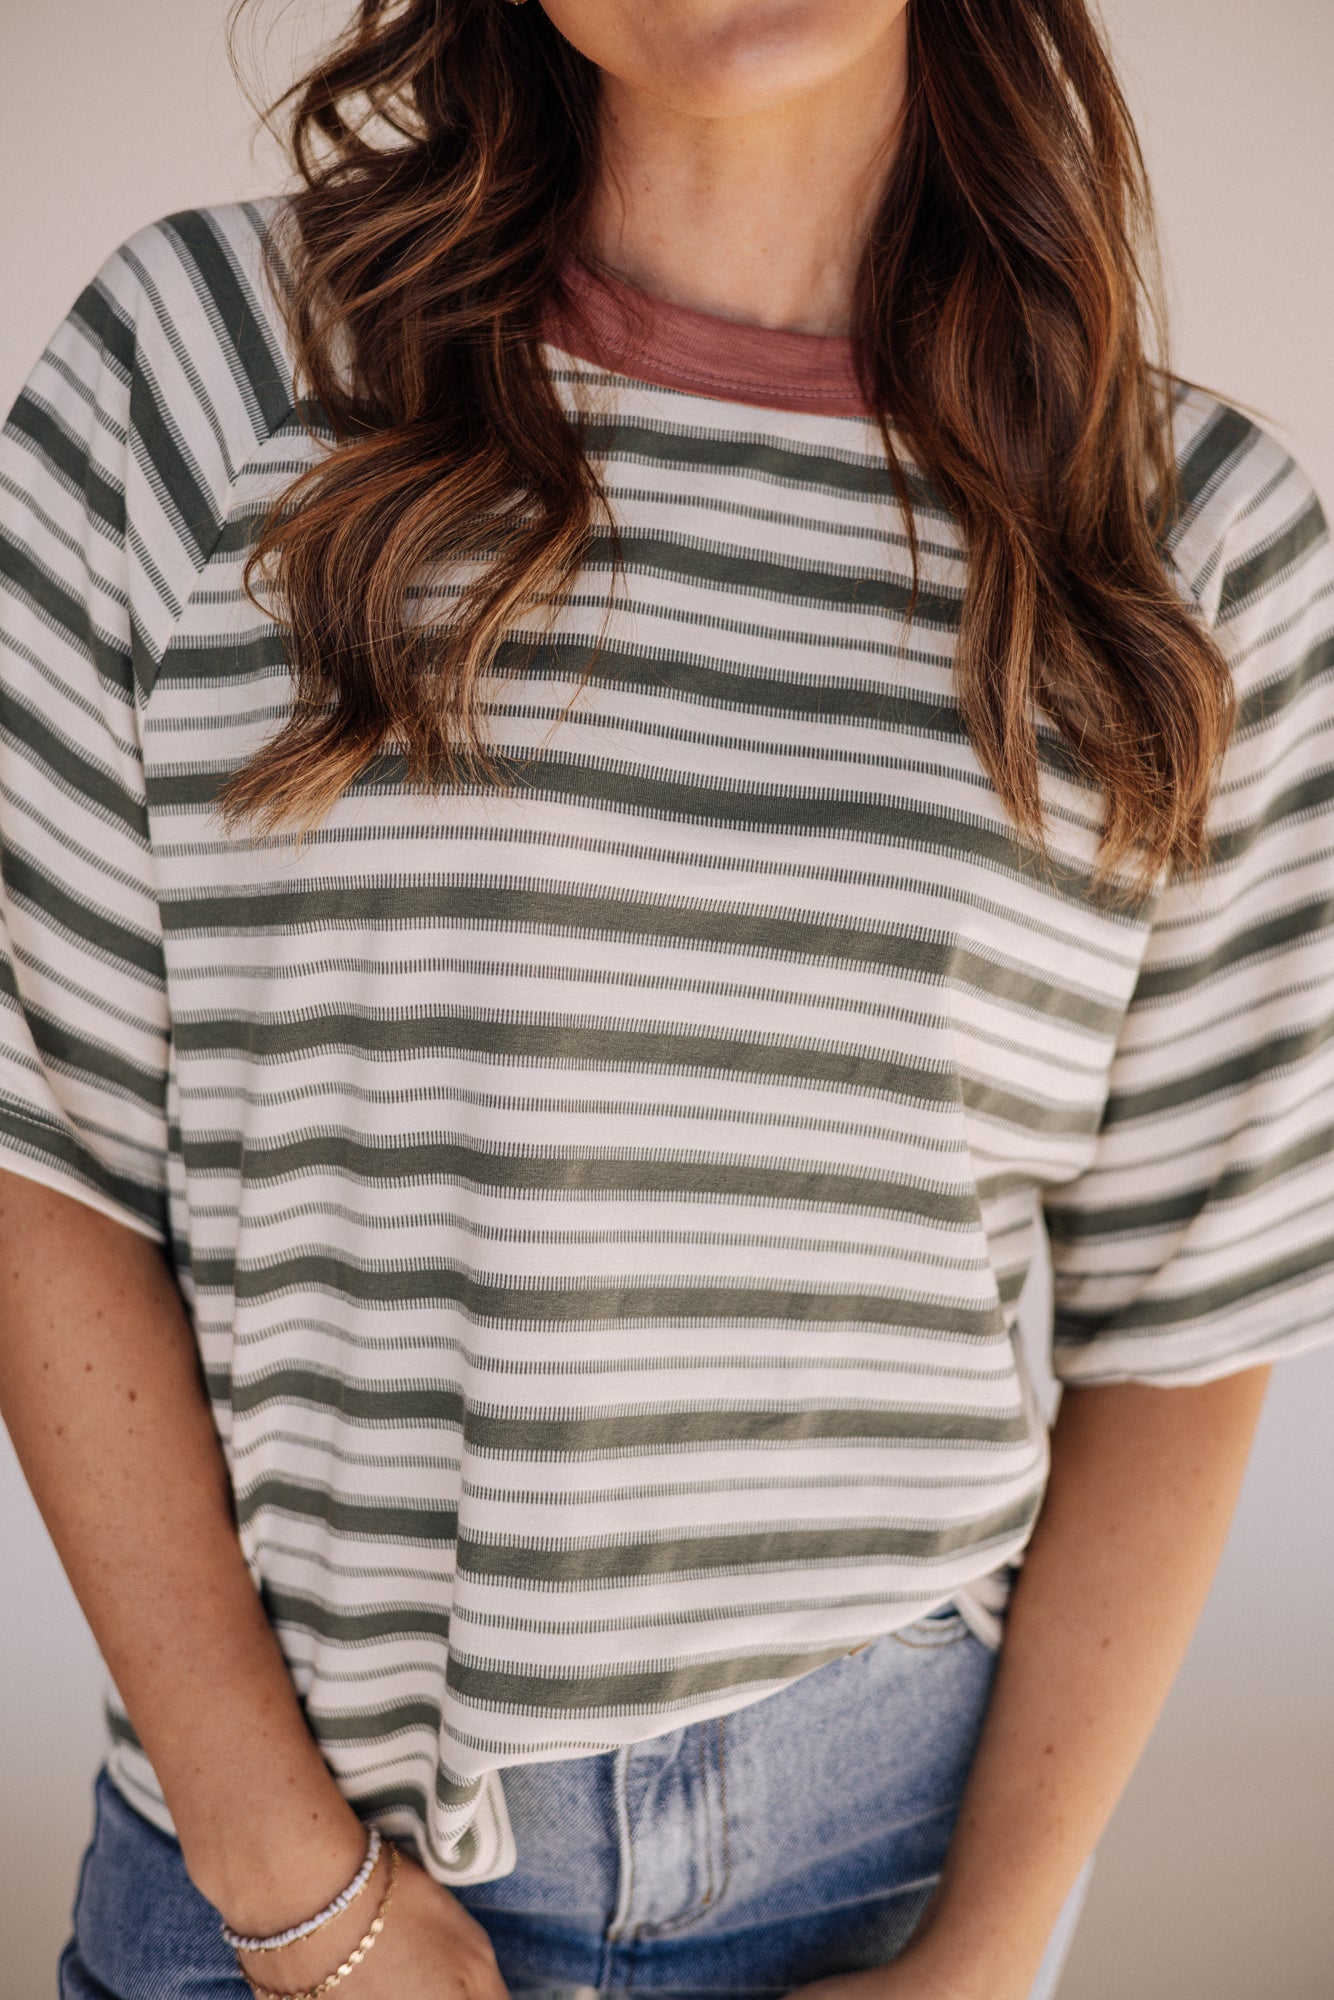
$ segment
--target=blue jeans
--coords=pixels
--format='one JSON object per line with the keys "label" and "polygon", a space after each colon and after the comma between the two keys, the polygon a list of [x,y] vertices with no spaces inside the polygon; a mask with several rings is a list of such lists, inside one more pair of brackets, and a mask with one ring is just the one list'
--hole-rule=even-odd
{"label": "blue jeans", "polygon": [[[512,1874],[455,1891],[492,1937],[503,1978],[521,2000],[594,2000],[594,1995],[679,1996],[681,2000],[773,2000],[800,1983],[893,1960],[910,1938],[939,1872],[989,1695],[996,1658],[948,1608],[822,1667],[746,1708],[596,1756],[506,1769],[503,1782],[519,1855]],[[249,2000],[214,1911],[188,1880],[178,1844],[149,1825],[104,1778],[99,1779],[97,1823],[80,1882],[73,1938],[60,1964],[61,2000]],[[1050,2000],[1082,1897],[1083,1882],[1058,1927],[1032,2000]]]}

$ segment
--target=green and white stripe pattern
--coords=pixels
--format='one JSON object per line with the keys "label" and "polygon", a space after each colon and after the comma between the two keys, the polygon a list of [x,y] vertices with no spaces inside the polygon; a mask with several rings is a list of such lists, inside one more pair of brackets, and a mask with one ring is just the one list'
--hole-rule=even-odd
{"label": "green and white stripe pattern", "polygon": [[[5,651],[0,766],[5,935],[0,1012],[0,1160],[168,1243],[193,1314],[234,1482],[243,1542],[326,1756],[363,1812],[417,1844],[440,1880],[478,1880],[513,1865],[499,1768],[597,1751],[734,1708],[930,1607],[1021,1549],[1042,1494],[1047,1441],[1014,1348],[1014,1308],[1046,1209],[1056,1264],[1057,1370],[1068,1381],[1194,1383],[1328,1338],[1334,1287],[1334,567],[1317,502],[1283,450],[1233,411],[1193,391],[1179,405],[1184,504],[1172,561],[1236,666],[1243,718],[1217,794],[1218,860],[1206,878],[1119,912],[1089,892],[1098,802],[1046,757],[1057,866],[1047,879],[1015,836],[959,725],[950,671],[963,571],[955,530],[922,496],[925,588],[908,627],[905,539],[870,425],[637,385],[552,353],[565,393],[591,399],[629,567],[613,611],[600,559],[531,657],[518,640],[493,704],[495,737],[527,758],[515,792],[410,796],[387,754],[304,845],[224,838],[212,806],[220,784],[278,725],[289,683],[274,629],[241,597],[241,564],[257,512],[309,456],[258,255],[262,208],[178,216],[133,238],[79,298],[11,415],[0,464]],[[114,1775],[136,1805],[169,1826],[153,1776],[113,1700]],[[605,626],[589,686],[562,713]]]}

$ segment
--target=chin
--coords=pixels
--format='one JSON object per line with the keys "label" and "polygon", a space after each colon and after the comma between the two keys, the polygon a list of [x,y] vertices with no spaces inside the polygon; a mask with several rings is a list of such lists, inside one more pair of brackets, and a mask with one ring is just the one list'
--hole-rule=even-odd
{"label": "chin", "polygon": [[657,98],[682,114],[706,118],[732,117],[765,109],[831,81],[873,52],[905,9],[905,0],[650,0],[542,0],[543,8],[559,32],[600,69],[627,86]]}

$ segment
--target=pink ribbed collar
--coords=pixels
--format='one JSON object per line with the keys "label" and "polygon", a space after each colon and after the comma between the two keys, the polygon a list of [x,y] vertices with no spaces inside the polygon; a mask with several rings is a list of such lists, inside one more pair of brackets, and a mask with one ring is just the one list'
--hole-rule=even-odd
{"label": "pink ribbed collar", "polygon": [[687,393],[775,409],[857,417],[867,414],[849,339],[736,322],[664,300],[571,257],[563,270],[564,304],[553,303],[544,319],[544,336],[553,346],[614,372]]}

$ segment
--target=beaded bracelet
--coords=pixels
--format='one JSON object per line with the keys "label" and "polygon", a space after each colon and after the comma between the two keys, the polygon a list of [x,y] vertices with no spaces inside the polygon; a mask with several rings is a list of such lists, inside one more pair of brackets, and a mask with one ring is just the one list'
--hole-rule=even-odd
{"label": "beaded bracelet", "polygon": [[399,1866],[399,1851],[391,1843],[389,1878],[384,1897],[369,1929],[345,1961],[315,1986],[296,1993],[272,1991],[257,1984],[246,1976],[255,2000],[318,2000],[351,1973],[365,1959],[384,1927],[386,1915],[393,1894]]}
{"label": "beaded bracelet", "polygon": [[311,1935],[343,1913],[363,1891],[373,1875],[381,1850],[381,1836],[378,1828],[371,1827],[365,1857],[356,1875],[343,1891],[313,1917],[282,1932],[268,1937],[249,1937],[241,1935],[223,1922],[221,1927],[224,1940],[234,1951],[252,1954],[277,1951]]}

